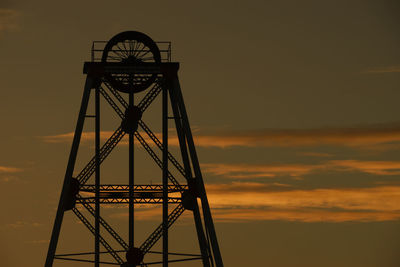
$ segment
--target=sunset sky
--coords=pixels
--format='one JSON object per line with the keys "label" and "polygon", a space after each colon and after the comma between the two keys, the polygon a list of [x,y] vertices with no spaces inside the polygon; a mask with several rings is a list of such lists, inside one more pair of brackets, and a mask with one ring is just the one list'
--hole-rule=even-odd
{"label": "sunset sky", "polygon": [[[283,1],[95,1],[16,1],[0,0],[0,148],[0,267],[43,266],[54,220],[84,85],[83,63],[89,60],[92,41],[109,39],[120,31],[133,30],[142,31],[157,41],[172,41],[172,60],[180,63],[179,77],[195,140],[225,266],[290,267],[398,267],[400,263],[400,61],[400,2],[395,0]],[[89,251],[93,243],[92,234],[68,211],[63,222],[58,253]],[[171,251],[198,252],[191,213],[186,212],[171,229]],[[104,164],[103,181],[111,183],[127,183],[127,140],[123,141]],[[137,207],[136,239],[139,244],[160,222],[159,208]],[[143,168],[136,170],[137,182],[161,183],[161,173],[142,149],[138,147],[136,163]],[[93,122],[89,121],[84,129],[76,171],[86,164],[93,152]],[[125,236],[127,232],[127,208],[106,206],[102,214]],[[110,108],[104,106],[103,141],[113,132],[120,122]],[[159,99],[143,118],[155,132],[160,133]],[[170,140],[171,152],[178,156],[177,135],[171,129]],[[72,266],[57,260],[53,266]],[[201,266],[197,263],[170,266]]]}

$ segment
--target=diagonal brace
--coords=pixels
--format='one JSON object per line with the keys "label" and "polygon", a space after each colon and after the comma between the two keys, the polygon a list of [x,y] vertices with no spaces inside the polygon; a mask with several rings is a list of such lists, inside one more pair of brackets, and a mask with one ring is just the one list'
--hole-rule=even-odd
{"label": "diagonal brace", "polygon": [[[110,154],[113,149],[119,142],[123,137],[126,134],[123,132],[121,127],[120,126],[104,144],[100,150],[100,163],[103,162],[106,157]],[[80,183],[81,184],[85,184],[94,172],[95,170],[95,156],[93,156],[89,163],[83,168],[76,178],[77,178]]]}
{"label": "diagonal brace", "polygon": [[[99,236],[99,240],[100,242],[104,247],[113,257],[119,264],[123,264],[124,262],[116,252],[112,248],[102,236]],[[74,208],[72,209],[75,214],[82,222],[92,233],[93,234],[95,234],[95,229],[92,225],[83,215],[78,209]]]}
{"label": "diagonal brace", "polygon": [[[160,224],[153,232],[143,243],[140,247],[140,250],[145,254],[152,248],[157,241],[161,238],[163,233],[162,229],[164,224]],[[175,222],[184,211],[185,210],[182,204],[180,204],[169,214],[168,219],[168,228]]]}
{"label": "diagonal brace", "polygon": [[[100,223],[121,246],[126,250],[129,248],[128,244],[123,240],[121,236],[119,236],[105,220],[100,216],[99,217],[99,221]],[[78,196],[79,200],[80,198],[80,203],[93,215],[91,216],[95,216],[95,211],[91,205],[84,199],[79,195]]]}

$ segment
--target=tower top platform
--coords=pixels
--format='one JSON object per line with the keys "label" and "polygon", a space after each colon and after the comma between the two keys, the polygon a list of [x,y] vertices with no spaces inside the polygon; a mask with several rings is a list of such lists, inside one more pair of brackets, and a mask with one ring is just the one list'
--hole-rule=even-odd
{"label": "tower top platform", "polygon": [[119,62],[84,62],[83,73],[86,74],[95,74],[99,75],[107,73],[118,74],[163,74],[172,72],[176,72],[179,68],[179,62],[163,62],[159,63],[151,62],[145,62],[133,64],[129,63]]}

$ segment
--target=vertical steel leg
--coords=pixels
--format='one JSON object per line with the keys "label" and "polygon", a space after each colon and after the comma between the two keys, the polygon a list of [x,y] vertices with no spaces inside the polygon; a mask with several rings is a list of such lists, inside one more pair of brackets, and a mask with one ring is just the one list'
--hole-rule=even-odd
{"label": "vertical steel leg", "polygon": [[62,190],[59,202],[56,216],[54,224],[45,264],[45,267],[52,267],[59,236],[62,222],[64,214],[64,204],[67,192],[68,192],[70,187],[70,183],[72,176],[75,164],[81,136],[85,118],[87,108],[90,95],[90,91],[92,87],[94,82],[92,77],[88,76],[86,80],[80,110],[74,136],[67,167],[66,171]]}
{"label": "vertical steel leg", "polygon": [[95,90],[95,261],[95,267],[99,267],[100,257],[100,219],[99,221],[100,213],[100,202],[99,198],[100,184],[100,89],[98,86]]}
{"label": "vertical steel leg", "polygon": [[164,84],[162,91],[162,120],[163,142],[162,167],[163,198],[162,212],[163,222],[162,226],[163,234],[163,267],[168,267],[168,87]]}
{"label": "vertical steel leg", "polygon": [[205,189],[195,147],[185,107],[179,83],[178,77],[176,75],[174,78],[173,88],[177,101],[182,119],[183,129],[184,130],[193,167],[197,184],[197,189],[200,196],[203,212],[205,222],[205,226],[208,231],[210,238],[213,253],[215,261],[217,267],[223,267],[222,257],[220,252],[215,230]]}
{"label": "vertical steel leg", "polygon": [[[181,115],[179,111],[179,107],[177,106],[177,102],[173,88],[170,91],[171,104],[174,116],[178,137],[181,153],[182,158],[185,170],[186,178],[189,184],[192,178],[192,172],[188,154],[187,149],[186,140],[182,126],[181,119]],[[200,248],[204,267],[210,267],[210,261],[209,248],[206,240],[199,209],[197,202],[196,201],[193,213]]]}
{"label": "vertical steel leg", "polygon": [[[134,246],[134,133],[130,132],[129,135],[129,248],[133,248]],[[134,103],[134,96],[133,92],[129,92],[129,107],[133,107]]]}

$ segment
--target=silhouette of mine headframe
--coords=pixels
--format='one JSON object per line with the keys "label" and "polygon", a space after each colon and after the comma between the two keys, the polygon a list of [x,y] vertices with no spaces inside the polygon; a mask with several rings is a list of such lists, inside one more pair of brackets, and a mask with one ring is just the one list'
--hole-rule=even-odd
{"label": "silhouette of mine headframe", "polygon": [[[92,48],[92,61],[84,63],[84,72],[86,79],[82,100],[59,203],[46,259],[45,267],[52,267],[54,259],[79,261],[92,263],[96,266],[107,264],[123,266],[146,266],[160,263],[165,267],[171,262],[198,260],[204,266],[209,267],[213,266],[222,267],[223,264],[193,139],[177,74],[179,63],[171,62],[171,47],[169,42],[155,42],[145,34],[133,30],[117,34],[107,42],[94,42]],[[56,254],[56,249],[65,212],[75,214],[94,236],[94,252],[84,253]],[[193,214],[199,249],[198,254],[172,253],[168,251],[168,229],[187,210]],[[100,166],[126,134],[128,138],[129,156],[128,184],[103,184],[100,175]],[[162,205],[162,222],[139,247],[134,245],[134,204],[155,204]],[[160,184],[136,184],[134,178],[134,140],[137,140],[161,170]],[[100,214],[100,205],[126,204],[129,211],[128,243],[120,236]],[[87,117],[92,117],[95,121],[94,137],[95,143],[93,157],[77,175],[73,176],[84,124]],[[120,127],[101,145],[100,108],[101,96],[107,102],[121,119]],[[153,101],[161,93],[162,127],[161,141],[142,119],[142,115]],[[168,149],[168,134],[169,120],[173,120],[179,142],[180,160],[176,159]],[[154,262],[146,262],[146,256],[159,239],[162,239],[162,261]],[[94,92],[94,115],[88,115],[87,111],[91,93]],[[100,256],[104,254],[112,255],[113,262],[100,261]],[[147,90],[144,97],[136,103],[137,93]],[[103,232],[120,247],[116,248],[104,237]],[[170,260],[169,255],[180,255],[179,259]],[[82,255],[89,255],[90,259],[75,258]],[[103,45],[104,49],[96,49],[96,45]],[[166,49],[159,49],[158,45],[165,45]],[[173,116],[168,115],[169,105]],[[101,58],[96,56],[99,52],[103,52]],[[181,176],[178,182],[177,175]],[[174,169],[172,173],[170,166]]]}

